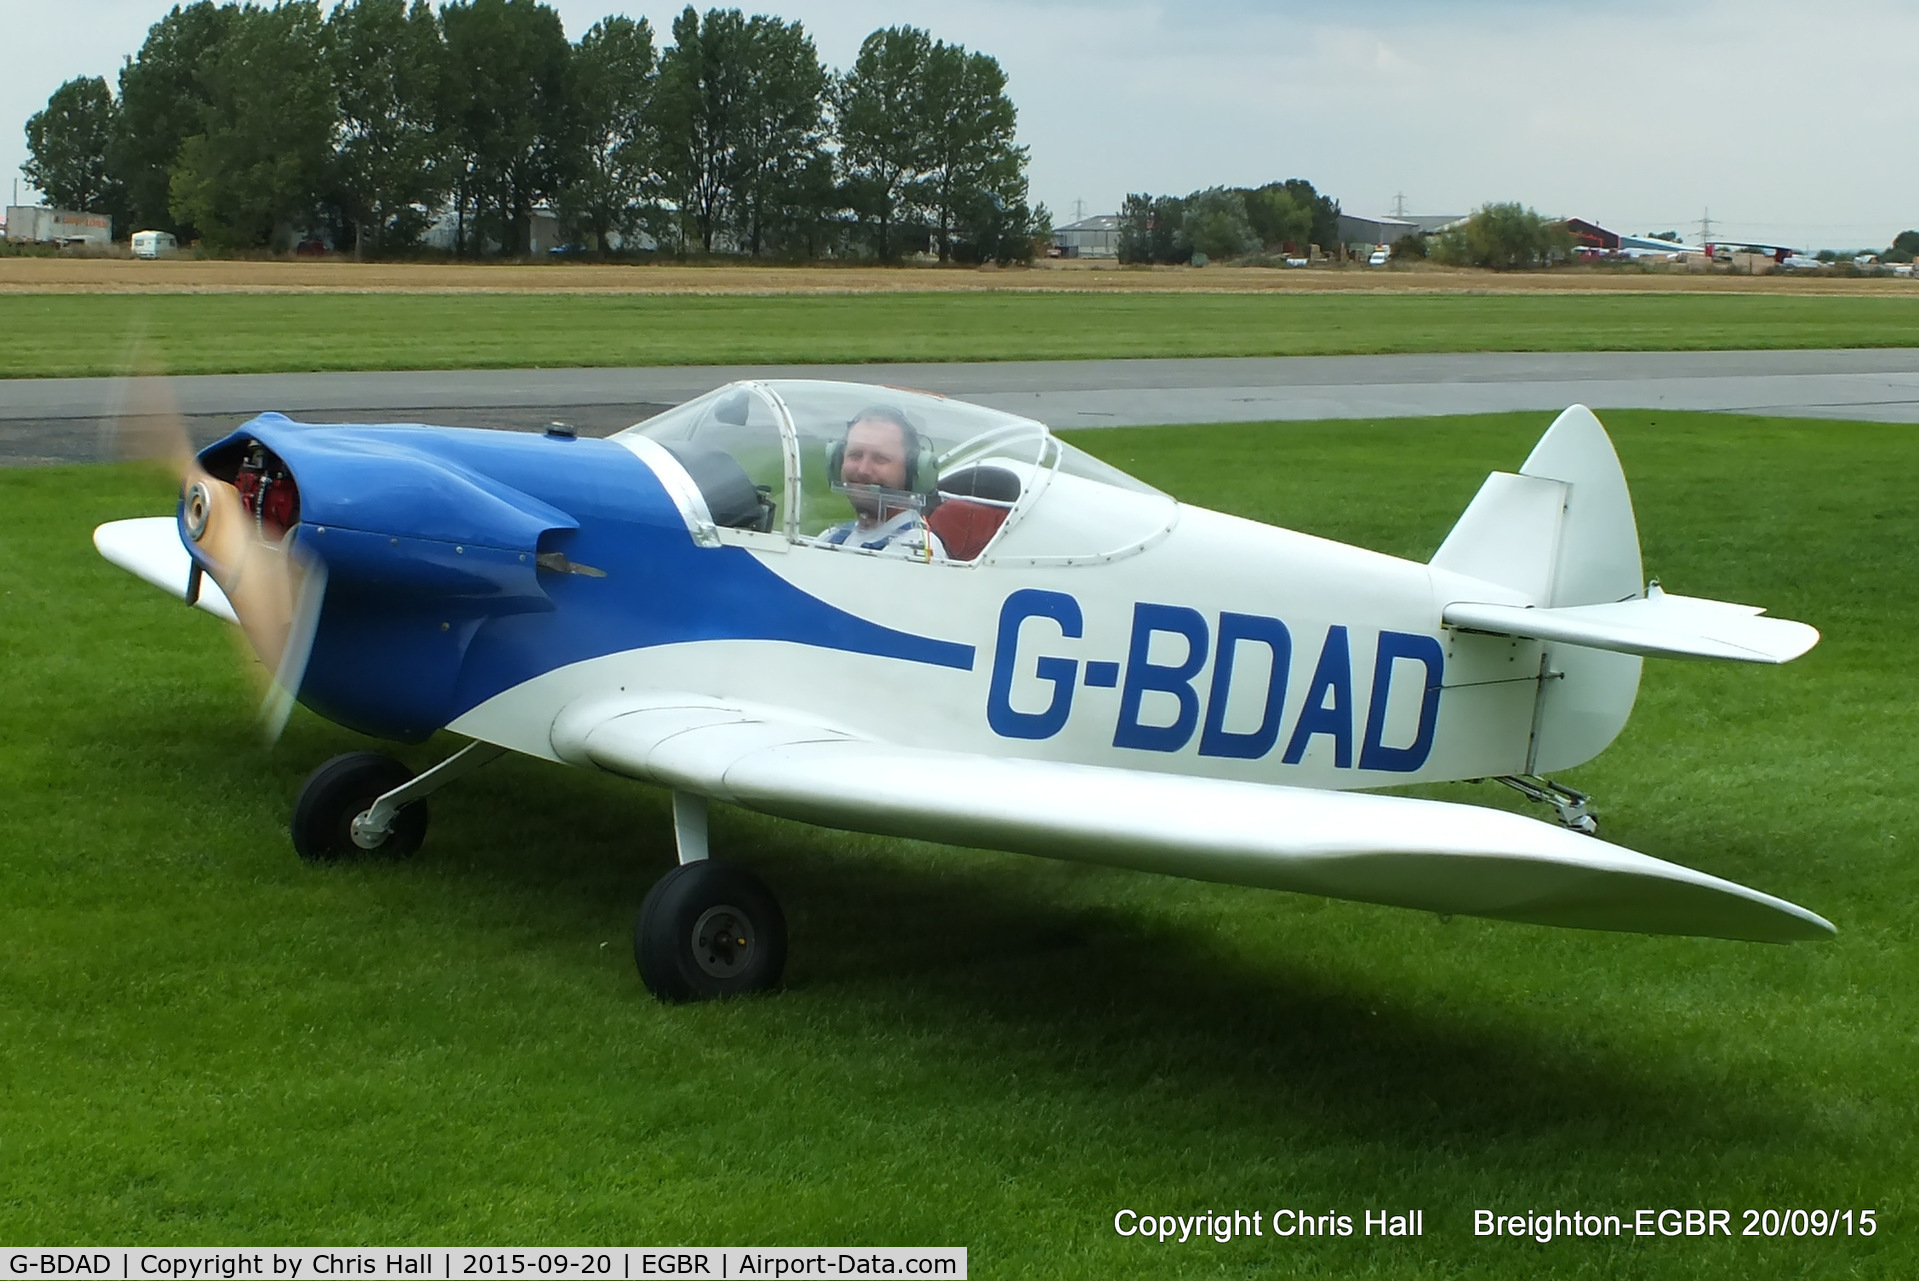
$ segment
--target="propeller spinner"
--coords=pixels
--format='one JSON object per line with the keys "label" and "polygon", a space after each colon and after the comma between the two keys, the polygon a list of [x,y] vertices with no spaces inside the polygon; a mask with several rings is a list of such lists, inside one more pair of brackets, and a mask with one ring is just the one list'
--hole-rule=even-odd
{"label": "propeller spinner", "polygon": [[325,592],[325,565],[298,549],[299,499],[297,483],[278,459],[257,443],[215,467],[225,475],[214,475],[195,456],[187,428],[165,377],[125,379],[112,451],[117,458],[158,461],[180,479],[180,526],[195,558],[188,599],[197,598],[200,573],[209,573],[228,598],[250,647],[270,677],[259,713],[268,743],[277,741],[288,719],[307,666]]}
{"label": "propeller spinner", "polygon": [[297,484],[282,463],[255,441],[241,454],[230,478],[214,475],[195,461],[184,476],[181,523],[197,557],[225,593],[253,650],[273,679],[260,707],[265,732],[270,743],[278,738],[291,711],[307,665],[325,591],[326,571],[319,559],[301,554],[298,542],[299,508]]}

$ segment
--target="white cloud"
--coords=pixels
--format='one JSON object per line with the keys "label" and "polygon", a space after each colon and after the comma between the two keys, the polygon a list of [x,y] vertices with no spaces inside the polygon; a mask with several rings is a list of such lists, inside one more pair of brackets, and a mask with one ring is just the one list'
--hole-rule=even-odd
{"label": "white cloud", "polygon": [[[1893,0],[1836,0],[1815,14],[1785,0],[1621,0],[1604,7],[1509,0],[1357,0],[1342,6],[1226,0],[1195,4],[1086,0],[795,0],[769,8],[806,24],[828,65],[848,65],[868,31],[907,22],[1000,58],[1031,150],[1033,191],[1063,217],[1083,198],[1089,213],[1112,211],[1127,191],[1175,192],[1303,175],[1356,212],[1383,212],[1401,190],[1414,212],[1461,212],[1489,200],[1517,199],[1547,212],[1585,215],[1629,231],[1688,229],[1709,205],[1726,232],[1821,247],[1880,244],[1919,219],[1909,153],[1919,129],[1919,96],[1911,92],[1919,13]],[[0,22],[9,32],[0,84],[0,165],[10,170],[25,158],[21,125],[59,82],[76,74],[112,74],[167,6],[160,0],[88,0],[86,22],[32,0],[0,0]],[[606,0],[561,0],[557,5],[575,38],[613,6]],[[639,7],[663,34],[677,9]]]}

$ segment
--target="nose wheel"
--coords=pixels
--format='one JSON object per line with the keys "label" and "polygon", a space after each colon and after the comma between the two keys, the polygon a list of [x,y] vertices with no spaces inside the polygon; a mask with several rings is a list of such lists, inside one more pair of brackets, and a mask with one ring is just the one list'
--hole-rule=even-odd
{"label": "nose wheel", "polygon": [[376,752],[356,752],[334,757],[313,771],[297,796],[289,832],[298,855],[309,862],[323,863],[361,857],[404,858],[420,849],[429,816],[424,801],[414,801],[397,809],[386,829],[375,837],[355,837],[354,824],[382,796],[409,785],[415,774],[398,760]]}
{"label": "nose wheel", "polygon": [[703,859],[676,866],[656,883],[643,902],[635,925],[634,954],[644,984],[659,1000],[670,1003],[722,998],[766,990],[776,985],[783,969],[787,943],[784,917],[775,898],[757,878],[743,868]]}
{"label": "nose wheel", "polygon": [[296,801],[289,830],[298,855],[311,862],[330,862],[366,856],[400,859],[419,850],[429,821],[424,797],[501,755],[505,749],[475,740],[419,776],[400,761],[376,752],[356,752],[334,757],[310,774]]}

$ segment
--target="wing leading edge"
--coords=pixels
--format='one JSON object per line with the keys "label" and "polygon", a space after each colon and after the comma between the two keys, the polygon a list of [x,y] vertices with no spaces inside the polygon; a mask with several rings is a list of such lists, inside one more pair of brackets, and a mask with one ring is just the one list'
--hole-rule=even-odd
{"label": "wing leading edge", "polygon": [[1080,861],[1432,911],[1569,927],[1777,942],[1823,939],[1835,931],[1822,917],[1771,895],[1518,815],[1469,805],[904,748],[769,712],[697,698],[586,700],[555,721],[552,745],[565,759],[784,817],[824,826]]}

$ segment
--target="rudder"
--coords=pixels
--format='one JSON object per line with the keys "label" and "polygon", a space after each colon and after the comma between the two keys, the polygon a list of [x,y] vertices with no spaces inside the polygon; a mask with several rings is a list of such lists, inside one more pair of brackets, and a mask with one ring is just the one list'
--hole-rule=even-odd
{"label": "rudder", "polygon": [[[1629,491],[1614,448],[1596,416],[1584,405],[1566,409],[1542,437],[1517,474],[1492,473],[1433,558],[1432,566],[1518,590],[1534,605],[1547,608],[1600,604],[1636,598],[1644,593],[1639,541]],[[1566,769],[1589,760],[1609,745],[1625,725],[1635,702],[1641,664],[1639,656],[1559,643],[1545,645],[1527,769],[1536,774]]]}

